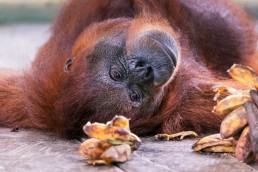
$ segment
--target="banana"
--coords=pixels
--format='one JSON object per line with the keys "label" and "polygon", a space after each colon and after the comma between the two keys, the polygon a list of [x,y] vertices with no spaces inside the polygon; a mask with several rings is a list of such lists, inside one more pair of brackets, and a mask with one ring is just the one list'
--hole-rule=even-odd
{"label": "banana", "polygon": [[242,130],[244,129],[244,128],[247,124],[248,123],[247,118],[246,112],[244,107],[242,106],[240,106],[240,107],[231,112],[230,114],[226,116],[224,120],[222,122],[220,128],[220,133],[222,138],[224,139],[235,136],[237,134]]}
{"label": "banana", "polygon": [[250,128],[248,127],[246,127],[243,131],[237,143],[235,154],[237,159],[241,161],[242,162],[249,163],[255,160],[256,156],[252,151],[250,136]]}
{"label": "banana", "polygon": [[257,107],[258,105],[258,89],[257,91],[253,90],[251,90],[250,93],[251,99],[252,97],[253,102]]}
{"label": "banana", "polygon": [[223,85],[216,85],[212,87],[212,89],[215,93],[216,91],[216,93],[213,100],[215,101],[219,100],[218,99],[221,95],[221,94],[225,92],[231,95],[249,96],[249,90],[238,90],[232,87],[227,86]]}
{"label": "banana", "polygon": [[250,68],[239,64],[235,64],[227,71],[232,78],[240,82],[245,85],[246,85],[252,89],[256,88],[257,90],[258,88],[258,76],[253,69]]}
{"label": "banana", "polygon": [[95,159],[100,159],[101,155],[109,148],[111,147],[111,145],[103,141],[101,141],[97,139],[92,138],[87,140],[82,143],[79,149],[79,154],[84,157],[86,158]]}
{"label": "banana", "polygon": [[204,148],[203,151],[208,152],[223,153],[234,153],[235,151],[235,146],[231,145],[233,146],[216,146]]}
{"label": "banana", "polygon": [[201,139],[196,142],[192,147],[193,150],[194,148],[194,151],[198,151],[205,150],[205,148],[211,148],[209,147],[219,146],[230,147],[235,146],[236,142],[235,144],[236,141],[233,139],[235,138],[222,139],[220,135],[221,134],[215,134],[208,136]]}
{"label": "banana", "polygon": [[86,162],[87,164],[92,165],[108,165],[114,162],[124,162],[130,159],[131,157],[132,151],[129,145],[125,144],[122,145],[114,146],[107,148],[97,159],[91,158],[93,159],[87,159]]}
{"label": "banana", "polygon": [[109,165],[105,160],[101,160],[100,158],[100,160],[92,159],[88,159],[84,161],[89,165],[97,166],[98,165]]}
{"label": "banana", "polygon": [[91,138],[83,142],[80,147],[79,152],[83,157],[87,158],[85,162],[91,165],[107,165],[116,162],[124,162],[128,160],[131,156],[132,152],[138,149],[141,143],[140,138],[136,135],[130,132],[129,123],[129,119],[122,116],[115,116],[112,120],[107,122],[106,124],[100,123],[95,122],[94,124],[89,122],[83,126],[84,132]]}
{"label": "banana", "polygon": [[216,107],[215,105],[212,112],[221,115],[226,115],[237,108],[242,105],[246,102],[250,101],[251,100],[250,95],[246,96],[240,95],[230,95],[228,96],[217,103]]}
{"label": "banana", "polygon": [[[256,132],[254,128],[258,126],[255,122],[257,122],[253,108],[255,101],[258,106],[258,94],[255,92],[258,88],[258,75],[250,68],[241,65],[235,64],[227,71],[232,78],[236,80],[249,87],[249,90],[240,90],[230,87],[222,85],[217,85],[211,88],[217,93],[214,98],[215,101],[218,101],[217,105],[213,108],[213,113],[221,115],[227,115],[221,124],[220,129],[220,136],[217,134],[205,137],[199,140],[192,146],[195,151],[222,152],[230,153],[235,152],[236,157],[241,161],[248,163],[254,161],[256,157],[256,152],[258,148],[256,145],[258,138],[257,134],[252,133],[252,139],[250,136],[250,127],[252,127],[251,131]],[[223,92],[228,96],[223,99],[219,101],[218,100]],[[251,143],[251,138],[253,142],[253,146]],[[233,138],[238,138],[238,142],[237,140]],[[250,126],[249,128],[248,123]]]}
{"label": "banana", "polygon": [[124,162],[130,159],[132,152],[130,146],[126,144],[122,144],[124,145],[113,146],[108,149],[102,154],[100,158],[104,160],[107,163],[105,164],[110,164],[114,162]]}
{"label": "banana", "polygon": [[98,139],[103,141],[110,140],[120,140],[129,141],[131,137],[130,135],[130,131],[120,126],[112,126],[99,123],[95,123],[91,124],[89,121],[87,124],[83,126],[83,129],[84,131],[89,137]]}
{"label": "banana", "polygon": [[129,119],[125,118],[127,117],[122,116],[118,116],[116,115],[111,121],[112,125],[114,126],[118,126],[126,128],[129,132],[130,131],[129,124]]}
{"label": "banana", "polygon": [[185,136],[186,137],[198,137],[197,133],[196,133],[192,131],[182,131],[184,132],[179,132],[179,133],[168,135],[170,134],[159,134],[155,135],[156,140],[171,140],[178,139],[183,140]]}
{"label": "banana", "polygon": [[[252,145],[252,149],[254,153],[258,153],[258,123],[257,124],[258,118],[258,110],[255,104],[253,103],[255,102],[247,102],[246,104],[245,102],[245,106],[244,104],[246,110],[248,114],[248,122],[250,129],[250,138]],[[258,101],[257,102],[258,104]]]}

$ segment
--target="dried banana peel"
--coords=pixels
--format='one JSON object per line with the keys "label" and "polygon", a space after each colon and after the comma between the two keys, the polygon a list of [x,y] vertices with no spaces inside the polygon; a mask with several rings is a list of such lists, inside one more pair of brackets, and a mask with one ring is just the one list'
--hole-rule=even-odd
{"label": "dried banana peel", "polygon": [[248,127],[246,127],[243,131],[238,141],[236,148],[235,154],[238,160],[243,161],[241,162],[249,163],[254,161],[256,157],[252,150],[250,136],[250,128]]}
{"label": "dried banana peel", "polygon": [[220,133],[222,138],[227,138],[232,137],[236,135],[241,131],[242,131],[247,124],[247,117],[245,109],[243,106],[240,106],[240,107],[236,109],[226,116],[224,120],[222,122],[220,128]]}
{"label": "dried banana peel", "polygon": [[229,150],[226,152],[232,152],[232,149],[234,149],[236,144],[236,140],[235,142],[234,138],[222,139],[220,135],[221,134],[212,134],[214,135],[207,136],[203,138],[198,140],[192,147],[194,151],[206,151],[211,152],[212,149],[214,153],[215,152],[221,152],[222,149],[227,150]]}
{"label": "dried banana peel", "polygon": [[82,143],[80,147],[79,152],[83,157],[87,158],[86,163],[93,165],[98,165],[102,164],[106,165],[110,164],[114,162],[124,162],[130,159],[131,155],[133,151],[139,148],[141,141],[139,137],[134,134],[130,132],[129,124],[129,120],[122,116],[115,116],[113,119],[105,124],[99,123],[95,123],[91,124],[89,121],[83,128],[84,132],[91,138]]}
{"label": "dried banana peel", "polygon": [[251,89],[258,89],[258,76],[255,72],[255,71],[248,67],[242,65],[236,64],[235,64],[227,71],[232,78],[238,81],[247,86]]}
{"label": "dried banana peel", "polygon": [[[256,157],[256,153],[258,152],[258,107],[258,76],[251,68],[241,65],[235,64],[227,71],[232,78],[247,86],[250,89],[244,90],[240,90],[230,87],[222,85],[217,85],[212,88],[216,93],[214,100],[218,101],[216,106],[214,107],[213,112],[219,115],[225,115],[225,118],[222,122],[220,128],[220,135],[217,134],[205,137],[199,140],[192,146],[195,151],[222,152],[235,152],[236,157],[241,161],[248,163],[254,161]],[[220,100],[219,100],[223,92],[227,96]],[[239,140],[235,140],[236,137],[239,137]]]}
{"label": "dried banana peel", "polygon": [[236,148],[234,147],[236,146],[226,146],[220,145],[222,146],[218,145],[220,146],[215,146],[209,147],[202,149],[202,151],[207,152],[224,153],[234,153]]}
{"label": "dried banana peel", "polygon": [[96,139],[92,138],[85,141],[81,144],[79,152],[83,157],[91,159],[100,159],[101,156],[105,151],[106,150],[111,147],[111,145],[103,141]]}
{"label": "dried banana peel", "polygon": [[251,100],[250,96],[238,95],[230,95],[228,96],[217,103],[218,104],[214,107],[213,112],[214,113],[221,115],[226,115],[239,107],[245,105],[243,104]]}
{"label": "dried banana peel", "polygon": [[129,120],[126,118],[122,116],[115,116],[112,120],[112,125],[115,126],[122,127],[128,130],[129,131],[130,131],[129,124]]}
{"label": "dried banana peel", "polygon": [[83,128],[84,131],[89,137],[94,138],[105,141],[106,140],[110,139],[113,140],[123,140],[125,141],[130,140],[130,131],[123,127],[117,126],[111,126],[98,123],[93,123],[92,125],[89,121]]}
{"label": "dried banana peel", "polygon": [[217,93],[215,94],[214,98],[214,101],[217,101],[221,95],[223,93],[227,93],[229,95],[235,95],[246,96],[250,96],[249,94],[249,90],[238,90],[232,87],[227,86],[223,85],[216,85],[212,87],[212,90]]}
{"label": "dried banana peel", "polygon": [[110,164],[114,162],[124,162],[130,159],[132,151],[130,146],[126,144],[121,144],[123,145],[113,146],[108,149],[101,155],[101,159],[102,159],[108,164]]}
{"label": "dried banana peel", "polygon": [[159,134],[155,135],[156,140],[182,140],[186,137],[198,137],[197,133],[196,133],[192,131],[182,131],[184,132],[180,132],[175,134]]}
{"label": "dried banana peel", "polygon": [[255,104],[253,103],[249,102],[245,104],[245,108],[248,114],[248,121],[250,129],[250,137],[252,149],[254,153],[257,153],[258,151],[258,132],[257,127],[258,129],[258,122],[257,124],[258,118],[258,110]]}

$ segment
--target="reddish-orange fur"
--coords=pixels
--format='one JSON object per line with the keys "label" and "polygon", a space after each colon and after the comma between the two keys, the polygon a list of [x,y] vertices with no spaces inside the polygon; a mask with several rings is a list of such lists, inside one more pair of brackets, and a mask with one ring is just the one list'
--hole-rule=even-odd
{"label": "reddish-orange fur", "polygon": [[[81,54],[91,52],[98,39],[110,32],[117,29],[128,29],[127,44],[132,45],[140,30],[153,28],[168,32],[173,35],[180,49],[180,62],[177,67],[177,71],[172,81],[166,85],[162,101],[152,114],[141,114],[141,117],[130,115],[132,130],[139,134],[143,134],[159,132],[173,133],[185,130],[194,130],[201,133],[217,131],[222,118],[211,113],[212,108],[215,103],[212,99],[214,94],[209,87],[219,82],[235,85],[227,76],[225,71],[234,63],[241,63],[249,66],[258,71],[258,57],[256,51],[256,45],[257,37],[255,33],[253,24],[242,9],[227,0],[175,0],[107,0],[103,1],[97,0],[73,0],[66,4],[52,28],[52,35],[48,42],[41,48],[30,69],[16,75],[1,75],[0,86],[0,125],[11,127],[29,127],[47,130],[73,137],[80,133],[82,125],[89,120],[103,122],[113,118],[109,116],[91,116],[84,105],[83,100],[85,95],[81,95],[80,89],[75,89],[70,92],[65,91],[72,84],[67,72],[63,72],[67,58],[76,57],[73,65],[79,69],[75,74],[75,78],[83,77],[82,65],[85,60]],[[73,79],[74,84],[81,85],[81,79]],[[86,118],[81,118],[81,113],[85,113]],[[108,20],[101,24],[97,23]]]}

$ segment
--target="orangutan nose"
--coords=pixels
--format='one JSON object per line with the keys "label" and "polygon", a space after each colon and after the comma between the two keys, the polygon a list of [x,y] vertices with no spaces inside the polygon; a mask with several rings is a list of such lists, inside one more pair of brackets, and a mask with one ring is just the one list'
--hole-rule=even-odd
{"label": "orangutan nose", "polygon": [[130,71],[132,71],[134,78],[134,82],[142,83],[146,83],[150,84],[151,83],[155,86],[161,86],[167,83],[172,76],[177,65],[178,57],[178,51],[174,39],[171,38],[159,32],[151,32],[142,37],[138,43],[132,48],[131,53],[128,57]]}
{"label": "orangutan nose", "polygon": [[152,69],[151,65],[146,62],[142,61],[137,61],[133,70],[135,72],[133,72],[135,77],[135,81],[139,83],[145,84],[148,83],[153,82],[154,76],[153,67]]}

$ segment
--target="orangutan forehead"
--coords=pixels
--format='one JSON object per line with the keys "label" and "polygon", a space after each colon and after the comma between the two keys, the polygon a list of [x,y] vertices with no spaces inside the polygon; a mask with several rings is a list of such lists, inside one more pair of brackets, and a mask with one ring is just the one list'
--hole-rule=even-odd
{"label": "orangutan forehead", "polygon": [[126,49],[130,49],[130,45],[134,43],[135,39],[139,38],[144,35],[151,32],[155,31],[156,32],[160,32],[175,35],[173,31],[169,26],[168,22],[163,19],[156,17],[148,17],[144,16],[140,16],[133,19],[129,19],[125,18],[109,20],[95,24],[87,28],[80,36],[76,42],[73,48],[72,54],[79,54],[88,50],[93,50],[95,46],[99,43],[104,41],[112,43],[121,42],[121,39],[126,40]]}
{"label": "orangutan forehead", "polygon": [[[175,34],[167,20],[164,19],[164,18],[157,16],[142,15],[142,16],[137,17],[136,19],[132,21],[128,29],[128,38],[135,38],[154,30],[157,31],[167,33],[174,35]],[[129,39],[128,41],[130,41]]]}
{"label": "orangutan forehead", "polygon": [[131,22],[131,19],[122,18],[120,19],[115,19],[109,20],[102,22],[96,23],[92,25],[85,29],[76,41],[72,49],[72,56],[77,56],[83,53],[84,52],[89,52],[93,50],[95,46],[96,45],[100,42],[113,36],[113,37],[116,36],[121,33],[119,32],[127,31],[129,26]]}

